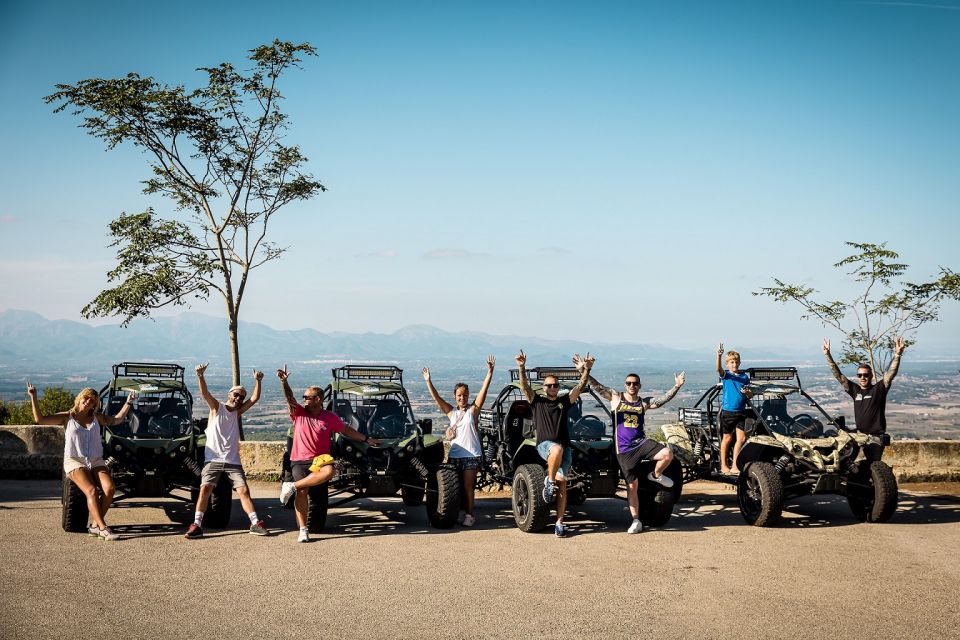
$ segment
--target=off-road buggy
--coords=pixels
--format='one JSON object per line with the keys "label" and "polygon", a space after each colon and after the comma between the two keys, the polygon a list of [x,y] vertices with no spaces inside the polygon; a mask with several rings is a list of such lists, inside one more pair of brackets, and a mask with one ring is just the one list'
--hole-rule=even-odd
{"label": "off-road buggy", "polygon": [[[163,506],[173,520],[184,521],[190,516],[189,504],[195,503],[199,492],[200,473],[204,460],[205,435],[200,421],[194,421],[192,414],[193,398],[184,383],[184,367],[174,364],[123,362],[112,367],[113,378],[100,392],[102,411],[108,415],[114,415],[122,409],[130,391],[136,392],[137,398],[122,424],[102,428],[104,455],[117,489],[114,501],[147,497],[168,497],[176,502]],[[85,532],[89,514],[84,494],[65,474],[62,478],[62,525],[65,531]],[[226,526],[230,515],[233,489],[225,477],[214,490],[204,522],[214,528]]]}
{"label": "off-road buggy", "polygon": [[846,430],[843,416],[832,418],[803,388],[796,367],[745,369],[751,380],[752,397],[748,399],[747,439],[738,458],[739,476],[721,476],[719,448],[721,435],[718,420],[722,397],[722,384],[709,388],[692,408],[679,408],[679,422],[662,427],[666,440],[683,466],[684,480],[709,479],[736,485],[741,514],[749,524],[769,527],[779,520],[785,500],[813,494],[836,494],[845,496],[855,517],[861,521],[885,522],[895,513],[898,497],[897,482],[890,467],[881,461],[868,462],[857,457],[870,436]]}
{"label": "off-road buggy", "polygon": [[[432,527],[449,528],[455,523],[460,501],[458,477],[454,468],[444,463],[443,441],[432,433],[432,419],[415,419],[402,377],[402,370],[394,366],[364,365],[349,365],[332,370],[333,381],[326,389],[327,409],[335,412],[346,425],[365,435],[382,441],[379,445],[355,442],[337,433],[330,447],[335,460],[335,474],[329,482],[309,489],[308,525],[312,533],[319,533],[324,527],[331,498],[337,497],[334,507],[358,498],[400,495],[405,505],[416,506],[426,501],[427,515]],[[288,450],[284,458],[284,480],[293,480],[289,470],[289,455],[293,440],[288,440]]]}
{"label": "off-road buggy", "polygon": [[[537,451],[532,409],[522,391],[518,370],[512,369],[510,383],[501,390],[489,410],[481,410],[479,426],[483,455],[477,487],[511,485],[513,512],[516,524],[524,532],[540,531],[546,524],[551,507],[543,500],[542,491],[546,474],[546,464]],[[620,472],[615,453],[612,419],[607,403],[591,389],[586,389],[568,411],[568,427],[573,455],[571,471],[567,479],[569,505],[583,504],[588,497],[616,497],[620,482]],[[669,520],[675,501],[681,490],[680,465],[674,465],[666,472],[675,482],[674,488],[668,489],[644,479],[640,484],[641,520],[648,526],[662,526]],[[543,394],[543,378],[555,375],[560,385],[560,394],[568,394],[576,385],[581,373],[572,367],[539,367],[527,370],[528,380],[534,393]]]}

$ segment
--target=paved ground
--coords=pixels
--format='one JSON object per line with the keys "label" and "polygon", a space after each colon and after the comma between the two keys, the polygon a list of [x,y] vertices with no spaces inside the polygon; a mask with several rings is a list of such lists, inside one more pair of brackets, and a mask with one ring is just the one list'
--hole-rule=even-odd
{"label": "paved ground", "polygon": [[843,500],[806,498],[791,505],[782,526],[765,530],[744,525],[732,489],[703,482],[687,487],[676,514],[665,529],[628,537],[625,503],[614,499],[590,501],[571,518],[575,535],[561,541],[549,533],[523,534],[514,527],[508,498],[491,498],[478,501],[478,527],[431,531],[421,508],[408,511],[398,499],[362,500],[333,510],[327,532],[309,545],[296,545],[292,512],[278,507],[275,484],[254,486],[257,509],[278,533],[268,539],[247,535],[237,501],[231,530],[211,531],[205,539],[187,542],[156,504],[118,505],[108,518],[124,539],[110,544],[60,530],[59,482],[1,481],[0,494],[0,638],[475,638],[792,638],[960,638],[960,499],[939,487],[935,493],[903,492],[895,521],[880,526],[855,523]]}

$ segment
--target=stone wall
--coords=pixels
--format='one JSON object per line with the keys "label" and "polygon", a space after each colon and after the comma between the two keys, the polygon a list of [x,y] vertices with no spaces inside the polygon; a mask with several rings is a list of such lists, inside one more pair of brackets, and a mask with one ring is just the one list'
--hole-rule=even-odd
{"label": "stone wall", "polygon": [[[63,428],[42,426],[0,426],[0,478],[59,477],[64,443]],[[960,440],[900,440],[895,442],[885,451],[884,460],[892,466],[899,482],[960,481]],[[241,444],[241,457],[247,475],[253,479],[276,480],[279,475],[285,443],[270,441],[246,441]]]}

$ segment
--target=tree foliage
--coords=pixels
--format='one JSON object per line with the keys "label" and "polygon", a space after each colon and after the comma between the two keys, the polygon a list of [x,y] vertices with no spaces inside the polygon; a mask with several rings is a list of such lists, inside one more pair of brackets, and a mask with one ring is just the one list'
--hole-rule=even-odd
{"label": "tree foliage", "polygon": [[[41,414],[50,415],[71,409],[74,401],[74,394],[59,385],[58,387],[45,387],[38,398]],[[30,400],[18,402],[11,402],[4,407],[0,402],[0,424],[17,425],[31,425],[35,423],[32,412]],[[6,415],[2,415],[5,411]]]}
{"label": "tree foliage", "polygon": [[960,300],[960,275],[942,266],[937,279],[918,284],[902,279],[909,265],[899,262],[900,256],[884,244],[845,242],[857,252],[833,264],[835,268],[847,270],[847,274],[862,285],[862,292],[850,301],[821,299],[812,287],[787,284],[777,278],[773,279],[776,286],[761,288],[752,295],[770,297],[780,302],[796,302],[806,310],[801,319],[818,318],[826,326],[834,327],[844,335],[841,363],[854,364],[868,361],[876,374],[881,377],[889,366],[897,337],[904,337],[906,345],[915,344],[915,331],[924,324],[938,319],[941,302],[947,299]]}
{"label": "tree foliage", "polygon": [[118,248],[118,265],[106,275],[112,284],[81,310],[85,317],[117,315],[124,317],[124,324],[164,306],[188,304],[191,299],[205,299],[214,291],[223,298],[228,315],[234,384],[239,384],[238,316],[251,270],[280,257],[286,249],[267,240],[268,224],[284,205],[312,197],[326,188],[302,170],[307,160],[296,145],[283,144],[288,118],[280,109],[282,97],[276,85],[284,72],[317,53],[311,45],[277,41],[249,51],[250,69],[241,73],[230,63],[198,69],[206,75],[206,85],[189,91],[182,85],[168,85],[132,72],[123,78],[83,80],[73,85],[61,84],[44,101],[82,118],[81,127],[112,149],[125,142],[144,151],[151,176],[143,182],[145,193],[162,195],[174,204],[172,213],[160,215],[152,208],[133,214],[123,213],[109,225],[113,246]]}

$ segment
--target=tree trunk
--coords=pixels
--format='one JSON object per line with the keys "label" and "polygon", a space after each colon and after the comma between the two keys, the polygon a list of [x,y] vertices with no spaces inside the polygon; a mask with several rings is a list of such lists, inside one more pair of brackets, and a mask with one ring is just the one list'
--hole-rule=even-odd
{"label": "tree trunk", "polygon": [[[229,313],[229,322],[228,326],[231,352],[232,380],[232,386],[241,385],[240,376],[239,356],[238,333],[238,321],[235,311],[231,310]],[[241,442],[245,439],[243,431],[242,415],[238,415],[238,423]]]}

